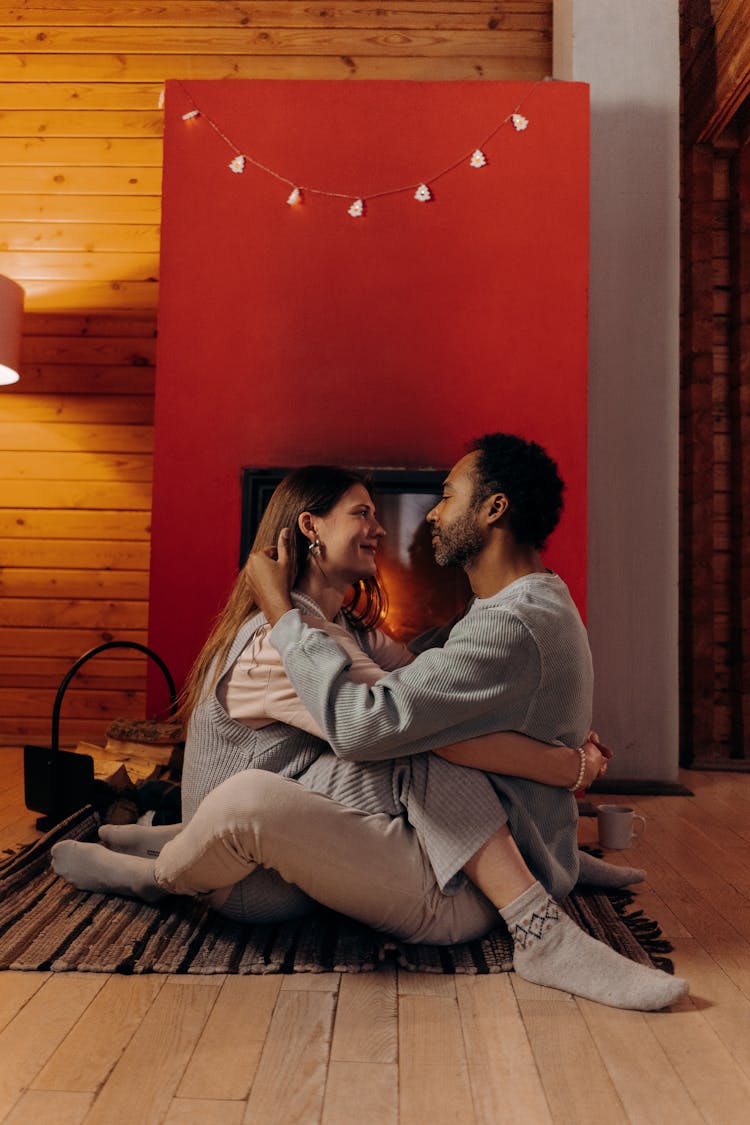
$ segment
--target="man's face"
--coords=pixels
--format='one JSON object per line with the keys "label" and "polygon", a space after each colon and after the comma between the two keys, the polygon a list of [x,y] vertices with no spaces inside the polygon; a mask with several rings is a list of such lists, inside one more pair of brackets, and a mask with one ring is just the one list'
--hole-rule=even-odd
{"label": "man's face", "polygon": [[465,569],[481,553],[485,540],[478,518],[478,513],[472,505],[475,485],[474,469],[479,453],[472,452],[461,459],[452,469],[444,484],[441,498],[426,517],[431,526],[433,548],[436,562],[441,566],[458,566]]}

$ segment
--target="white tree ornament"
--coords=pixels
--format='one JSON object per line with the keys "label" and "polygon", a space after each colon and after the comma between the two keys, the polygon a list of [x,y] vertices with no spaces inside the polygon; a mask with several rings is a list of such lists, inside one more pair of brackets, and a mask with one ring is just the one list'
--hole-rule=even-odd
{"label": "white tree ornament", "polygon": [[245,166],[245,156],[240,154],[233,158],[229,165],[230,170],[234,173],[239,174],[244,172]]}
{"label": "white tree ornament", "polygon": [[429,187],[423,183],[419,185],[414,194],[414,199],[420,202],[426,202],[432,200],[432,194]]}
{"label": "white tree ornament", "polygon": [[470,165],[474,168],[482,168],[488,163],[485,155],[481,149],[477,148],[473,153],[470,159]]}
{"label": "white tree ornament", "polygon": [[517,132],[524,131],[528,127],[529,121],[528,119],[519,113],[514,113],[511,118],[512,123]]}
{"label": "white tree ornament", "polygon": [[348,214],[352,217],[364,217],[364,201],[360,198],[352,203],[348,209]]}

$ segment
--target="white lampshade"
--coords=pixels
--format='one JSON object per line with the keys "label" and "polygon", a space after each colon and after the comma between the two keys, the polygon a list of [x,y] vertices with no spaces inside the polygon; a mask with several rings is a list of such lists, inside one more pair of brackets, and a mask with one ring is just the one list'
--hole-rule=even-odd
{"label": "white lampshade", "polygon": [[14,383],[19,380],[20,365],[24,291],[19,285],[7,277],[0,275],[0,385]]}

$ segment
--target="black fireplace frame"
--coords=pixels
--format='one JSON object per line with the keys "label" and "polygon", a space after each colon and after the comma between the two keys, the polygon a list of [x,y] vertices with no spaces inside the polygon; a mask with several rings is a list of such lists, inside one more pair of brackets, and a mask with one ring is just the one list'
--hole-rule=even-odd
{"label": "black fireplace frame", "polygon": [[[251,548],[261,517],[274,490],[292,468],[246,466],[241,469],[241,526],[239,568],[243,567]],[[365,467],[356,467],[351,470],[372,479],[375,494],[395,494],[406,493],[439,497],[448,472],[446,469],[377,468]]]}

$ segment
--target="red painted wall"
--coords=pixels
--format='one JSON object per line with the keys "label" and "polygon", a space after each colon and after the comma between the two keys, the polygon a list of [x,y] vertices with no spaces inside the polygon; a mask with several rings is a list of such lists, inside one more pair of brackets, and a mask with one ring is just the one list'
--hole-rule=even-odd
{"label": "red painted wall", "polygon": [[[181,681],[237,574],[241,466],[338,462],[352,465],[448,467],[476,434],[503,428],[541,441],[556,458],[568,485],[566,512],[549,548],[548,563],[566,578],[581,608],[585,603],[586,467],[586,310],[588,214],[588,87],[575,83],[244,81],[167,82],[149,641]],[[290,185],[248,163],[240,175],[227,166],[238,150],[290,181],[347,196],[306,194],[302,207],[286,206]],[[374,194],[425,180],[433,190],[432,202],[417,203],[412,189],[372,199]],[[519,105],[530,124],[522,133],[503,120]],[[346,209],[356,196],[368,198],[365,218],[350,218]],[[467,158],[481,144],[488,165],[472,169]],[[182,115],[196,105],[202,115],[184,122]]]}

